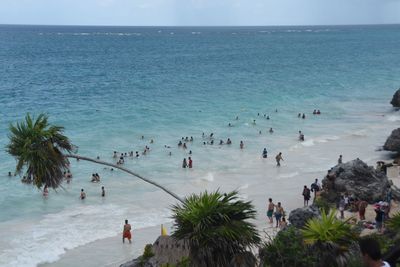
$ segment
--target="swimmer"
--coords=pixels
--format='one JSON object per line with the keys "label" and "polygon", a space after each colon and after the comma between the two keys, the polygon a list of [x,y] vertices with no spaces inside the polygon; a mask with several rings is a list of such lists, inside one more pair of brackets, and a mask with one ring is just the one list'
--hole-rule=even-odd
{"label": "swimmer", "polygon": [[130,151],[129,156],[132,157],[133,157],[133,151]]}
{"label": "swimmer", "polygon": [[320,115],[321,114],[320,110],[317,110],[317,113],[315,114]]}
{"label": "swimmer", "polygon": [[48,188],[48,187],[46,184],[43,191],[43,196],[46,197],[47,197],[49,193]]}
{"label": "swimmer", "polygon": [[117,158],[117,153],[118,152],[114,151],[113,158]]}
{"label": "swimmer", "polygon": [[85,194],[84,189],[81,189],[80,198],[82,200],[84,200],[86,197],[86,192]]}
{"label": "swimmer", "polygon": [[150,141],[151,144],[155,142],[154,141],[152,138]]}
{"label": "swimmer", "polygon": [[262,133],[261,129],[259,132],[260,136]]}
{"label": "swimmer", "polygon": [[214,133],[211,133],[210,136],[210,138],[213,138]]}
{"label": "swimmer", "polygon": [[278,109],[276,109],[275,112],[278,112]]}
{"label": "swimmer", "polygon": [[298,118],[301,118],[301,113],[298,113]]}
{"label": "swimmer", "polygon": [[183,148],[186,149],[187,149],[187,147],[186,143],[183,143]]}
{"label": "swimmer", "polygon": [[206,145],[206,142],[203,142],[203,145]]}
{"label": "swimmer", "polygon": [[306,117],[304,113],[303,112],[302,119],[305,119]]}
{"label": "swimmer", "polygon": [[192,135],[190,138],[190,142],[193,142],[194,139]]}
{"label": "swimmer", "polygon": [[136,158],[140,157],[139,156],[139,152],[137,151],[136,151]]}
{"label": "swimmer", "polygon": [[172,156],[172,152],[170,150],[169,155],[170,156]]}
{"label": "swimmer", "polygon": [[192,153],[191,149],[189,152],[189,155],[193,154]]}
{"label": "swimmer", "polygon": [[100,156],[97,156],[96,159],[99,160],[100,160]]}
{"label": "swimmer", "polygon": [[205,137],[205,133],[203,131],[202,135],[203,139]]}
{"label": "swimmer", "polygon": [[272,134],[274,132],[273,128],[270,128],[269,132]]}
{"label": "swimmer", "polygon": [[219,145],[223,145],[224,144],[223,140],[220,140]]}
{"label": "swimmer", "polygon": [[262,157],[264,158],[267,158],[267,151],[265,147],[262,153]]}
{"label": "swimmer", "polygon": [[142,141],[144,138],[143,134],[141,137]]}
{"label": "swimmer", "polygon": [[[8,176],[11,177],[12,175],[12,173],[10,172],[8,172]],[[65,172],[64,173],[65,175]]]}
{"label": "swimmer", "polygon": [[317,112],[314,108],[313,115],[316,115],[317,113]]}
{"label": "swimmer", "polygon": [[236,116],[236,120],[239,120],[239,118],[240,117]]}
{"label": "swimmer", "polygon": [[180,141],[179,140],[178,146],[182,146],[182,142]]}
{"label": "swimmer", "polygon": [[102,191],[101,196],[104,197],[105,197],[105,190],[103,185],[101,189],[102,189]]}
{"label": "swimmer", "polygon": [[226,144],[230,145],[232,143],[230,139],[231,138],[228,138]]}
{"label": "swimmer", "polygon": [[211,140],[210,144],[213,145],[214,144],[214,140]]}
{"label": "swimmer", "polygon": [[244,147],[244,145],[243,141],[240,141],[240,149],[243,149]]}
{"label": "swimmer", "polygon": [[228,123],[228,127],[232,127],[232,124],[230,123]]}
{"label": "swimmer", "polygon": [[260,113],[256,114],[259,116],[260,116]]}
{"label": "swimmer", "polygon": [[253,123],[255,126],[256,124],[256,120],[254,118]]}
{"label": "swimmer", "polygon": [[97,178],[96,180],[96,177],[94,173],[92,175],[91,182],[96,182]]}
{"label": "swimmer", "polygon": [[266,119],[269,120],[270,120],[270,117],[268,115]]}

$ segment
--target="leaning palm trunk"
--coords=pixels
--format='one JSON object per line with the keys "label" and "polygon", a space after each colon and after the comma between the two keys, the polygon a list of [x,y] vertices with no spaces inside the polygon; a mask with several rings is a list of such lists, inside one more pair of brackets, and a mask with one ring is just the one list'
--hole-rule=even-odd
{"label": "leaning palm trunk", "polygon": [[134,176],[161,189],[176,199],[183,203],[183,200],[177,195],[171,191],[167,189],[161,185],[153,181],[133,172],[128,169],[125,168],[115,164],[90,158],[88,157],[77,155],[69,154],[64,156],[71,158],[93,162],[99,164],[108,166],[121,170]]}

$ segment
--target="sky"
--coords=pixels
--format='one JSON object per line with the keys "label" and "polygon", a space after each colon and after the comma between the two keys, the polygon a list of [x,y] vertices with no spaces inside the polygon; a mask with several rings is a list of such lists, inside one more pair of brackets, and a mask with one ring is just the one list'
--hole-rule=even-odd
{"label": "sky", "polygon": [[30,24],[53,25],[110,25],[143,26],[206,26],[271,25],[326,25],[349,24],[389,24],[400,23],[400,0],[0,0],[0,24]]}

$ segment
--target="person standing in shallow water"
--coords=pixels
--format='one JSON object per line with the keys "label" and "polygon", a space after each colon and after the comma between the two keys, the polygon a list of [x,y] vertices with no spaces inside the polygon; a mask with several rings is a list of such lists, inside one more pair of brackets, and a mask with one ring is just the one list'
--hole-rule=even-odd
{"label": "person standing in shallow water", "polygon": [[244,147],[244,145],[243,141],[240,141],[240,149],[243,149]]}
{"label": "person standing in shallow water", "polygon": [[184,158],[182,164],[182,168],[186,168],[187,167],[187,163],[186,158]]}
{"label": "person standing in shallow water", "polygon": [[86,192],[85,194],[84,189],[81,189],[80,198],[82,200],[84,200],[86,197]]}
{"label": "person standing in shallow water", "polygon": [[277,202],[279,203],[275,206],[275,211],[276,227],[278,228],[281,222],[281,220],[284,215],[284,210],[282,206],[281,207],[281,202]]}
{"label": "person standing in shallow water", "polygon": [[281,159],[283,161],[282,153],[280,151],[279,153],[276,157],[277,166],[281,166],[280,163]]}
{"label": "person standing in shallow water", "polygon": [[272,198],[269,198],[269,201],[267,209],[267,216],[269,220],[269,223],[272,224],[273,224],[273,214],[275,205],[272,201]]}
{"label": "person standing in shallow water", "polygon": [[192,168],[193,164],[193,162],[190,156],[188,159],[188,167],[191,168]]}
{"label": "person standing in shallow water", "polygon": [[105,189],[103,185],[101,189],[102,189],[102,191],[101,196],[104,197],[105,197]]}
{"label": "person standing in shallow water", "polygon": [[125,238],[127,238],[130,244],[131,242],[131,226],[128,222],[128,220],[125,220],[125,224],[123,228],[123,233],[122,242],[125,243]]}

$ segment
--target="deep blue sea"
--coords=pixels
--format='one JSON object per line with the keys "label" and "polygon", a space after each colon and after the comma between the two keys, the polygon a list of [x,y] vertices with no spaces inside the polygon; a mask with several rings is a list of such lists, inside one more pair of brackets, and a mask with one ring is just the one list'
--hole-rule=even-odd
{"label": "deep blue sea", "polygon": [[[137,159],[127,157],[125,166],[170,188],[182,196],[208,187],[249,188],[253,185],[264,186],[257,174],[265,173],[265,181],[276,176],[273,157],[282,150],[288,167],[279,177],[290,183],[292,177],[323,169],[336,160],[324,156],[324,151],[317,150],[318,145],[346,138],[352,134],[363,137],[374,130],[365,130],[367,125],[379,126],[378,115],[387,116],[385,122],[396,123],[400,120],[388,104],[393,93],[400,85],[400,25],[381,26],[234,27],[84,27],[50,26],[0,26],[0,234],[4,237],[0,244],[0,266],[33,266],[46,261],[56,261],[66,248],[71,249],[95,240],[116,235],[124,218],[129,216],[137,228],[155,225],[170,220],[168,209],[173,200],[157,189],[125,174],[88,163],[72,161],[73,181],[44,200],[39,190],[20,182],[20,176],[8,178],[7,173],[15,170],[15,160],[5,153],[5,147],[8,142],[8,125],[24,119],[25,114],[48,113],[51,122],[65,127],[65,132],[79,149],[80,154],[113,162],[112,152],[142,151],[146,144],[151,147],[150,153]],[[194,170],[182,170],[181,165],[189,150],[193,151]],[[53,229],[52,225],[61,225],[61,230],[71,233],[57,241],[50,240],[59,229]],[[194,137],[185,151],[176,146],[181,137]],[[203,131],[207,135],[214,133],[216,145],[204,145]],[[95,171],[103,177],[101,184],[90,184],[90,176]],[[260,153],[265,146],[270,152],[270,161],[260,161]],[[299,129],[306,133],[306,142],[299,147],[297,136]],[[78,198],[81,187],[86,189],[88,197],[84,204]],[[101,185],[106,187],[107,199],[99,198]],[[230,146],[216,144],[229,137],[234,143]],[[20,241],[13,239],[13,231],[25,233]],[[311,115],[313,109],[321,109],[322,116]],[[306,120],[296,118],[299,112],[306,113]],[[239,140],[244,140],[245,150],[239,150]],[[30,252],[23,248],[28,244],[31,248]],[[312,147],[314,157],[308,156]],[[274,134],[267,133],[272,126]]]}

